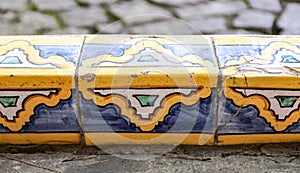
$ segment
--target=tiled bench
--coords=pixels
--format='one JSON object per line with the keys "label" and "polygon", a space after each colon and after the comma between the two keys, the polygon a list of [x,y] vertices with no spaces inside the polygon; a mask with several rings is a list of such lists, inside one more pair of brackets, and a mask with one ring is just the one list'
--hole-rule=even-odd
{"label": "tiled bench", "polygon": [[173,144],[214,145],[283,142],[300,142],[300,80],[298,71],[300,66],[300,38],[295,36],[150,36],[103,35],[81,35],[76,36],[24,36],[0,37],[0,144],[84,144],[88,145],[109,144]]}

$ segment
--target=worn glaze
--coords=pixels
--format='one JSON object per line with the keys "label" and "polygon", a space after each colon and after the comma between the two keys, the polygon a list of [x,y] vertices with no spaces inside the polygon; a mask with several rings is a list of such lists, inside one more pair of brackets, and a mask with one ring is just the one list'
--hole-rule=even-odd
{"label": "worn glaze", "polygon": [[298,37],[270,36],[140,36],[115,35],[86,35],[81,36],[27,36],[1,37],[0,46],[0,113],[0,143],[24,144],[39,143],[45,144],[58,143],[82,143],[88,145],[113,144],[177,144],[181,143],[199,145],[280,142],[291,142],[300,141],[300,114],[299,105],[300,89],[299,80],[300,42]]}

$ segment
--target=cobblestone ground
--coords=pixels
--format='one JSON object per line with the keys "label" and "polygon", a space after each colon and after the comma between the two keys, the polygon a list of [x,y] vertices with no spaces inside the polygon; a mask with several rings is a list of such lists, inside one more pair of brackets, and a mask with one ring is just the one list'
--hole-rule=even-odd
{"label": "cobblestone ground", "polygon": [[0,35],[39,34],[94,34],[98,33],[121,34],[197,34],[201,33],[206,34],[300,34],[300,21],[297,17],[300,10],[300,1],[294,0],[215,0],[211,1],[207,0],[48,0],[0,0]]}

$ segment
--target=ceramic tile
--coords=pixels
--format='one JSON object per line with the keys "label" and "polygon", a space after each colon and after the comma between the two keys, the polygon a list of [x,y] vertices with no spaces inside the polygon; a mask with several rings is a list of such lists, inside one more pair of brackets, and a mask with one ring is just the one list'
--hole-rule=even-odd
{"label": "ceramic tile", "polygon": [[223,83],[223,97],[220,97],[220,108],[218,114],[219,123],[218,128],[219,144],[226,144],[255,143],[268,142],[292,142],[299,141],[299,124],[300,114],[299,103],[300,81],[299,77],[300,57],[300,43],[298,37],[284,37],[280,36],[258,37],[224,37],[220,36],[214,38],[216,53],[219,59]]}
{"label": "ceramic tile", "polygon": [[[217,36],[213,37],[214,47],[210,36],[132,36],[100,35],[98,36],[33,36],[1,37],[0,46],[0,117],[0,143],[26,144],[31,143],[80,143],[80,135],[84,135],[86,145],[101,144],[179,144],[233,144],[280,142],[300,142],[299,74],[300,66],[300,37],[267,36],[262,37],[256,36]],[[80,128],[84,131],[80,134]]]}
{"label": "ceramic tile", "polygon": [[20,144],[33,143],[79,143],[79,127],[76,115],[75,104],[75,82],[74,78],[76,66],[83,41],[83,37],[79,36],[17,36],[15,37],[1,37],[0,42],[0,76],[1,80],[0,89],[0,109],[1,113],[0,120],[0,143],[16,143]]}
{"label": "ceramic tile", "polygon": [[[214,111],[218,70],[212,47],[210,38],[192,37],[187,38],[182,36],[172,37],[124,36],[100,36],[96,37],[88,36],[84,45],[79,70],[79,87],[81,102],[81,113],[83,117],[82,124],[87,144],[122,143],[176,143],[184,141],[188,144],[199,144],[201,140],[205,138],[205,143],[212,143],[214,130]],[[108,133],[110,137],[105,137]]]}

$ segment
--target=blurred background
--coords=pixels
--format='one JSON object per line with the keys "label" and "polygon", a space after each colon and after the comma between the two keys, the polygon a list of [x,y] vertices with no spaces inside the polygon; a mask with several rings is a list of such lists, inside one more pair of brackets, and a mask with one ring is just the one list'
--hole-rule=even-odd
{"label": "blurred background", "polygon": [[300,1],[294,0],[0,0],[0,35],[55,34],[161,34],[265,34],[300,34],[300,20],[299,16],[300,8]]}

